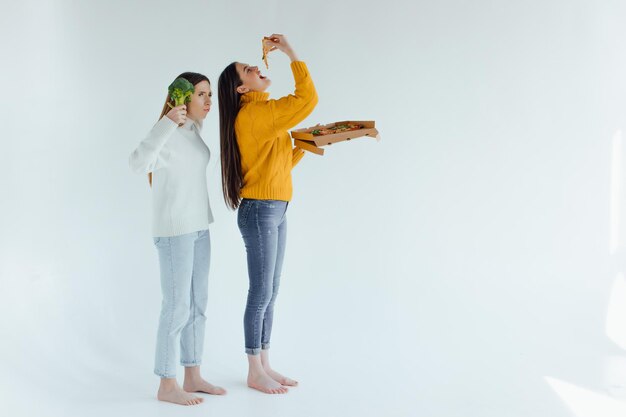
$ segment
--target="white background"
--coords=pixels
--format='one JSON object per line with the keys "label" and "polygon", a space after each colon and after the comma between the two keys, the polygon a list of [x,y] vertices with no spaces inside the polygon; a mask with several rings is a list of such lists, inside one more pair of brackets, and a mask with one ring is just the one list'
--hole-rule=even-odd
{"label": "white background", "polygon": [[[142,415],[285,416],[608,416],[623,413],[626,382],[624,342],[626,293],[620,273],[624,270],[623,183],[626,151],[619,132],[626,127],[626,3],[619,0],[441,1],[221,1],[115,1],[3,2],[0,18],[3,90],[0,163],[0,414],[14,416]],[[271,33],[284,33],[310,70],[321,100],[301,127],[347,119],[375,120],[383,140],[362,139],[330,146],[322,158],[309,153],[293,172],[295,193],[289,208],[288,246],[274,329],[272,354],[275,368],[302,382],[286,396],[268,396],[246,388],[242,319],[247,287],[245,256],[234,213],[227,210],[221,197],[217,97],[202,134],[213,155],[207,171],[215,223],[210,227],[213,245],[204,371],[206,378],[231,390],[226,397],[207,397],[200,407],[184,408],[155,401],[158,379],[151,373],[160,300],[157,257],[150,233],[150,193],[146,178],[131,173],[126,158],[158,118],[168,85],[182,71],[204,72],[211,80],[216,94],[219,72],[233,60],[261,65],[260,38]],[[287,57],[274,52],[269,59],[273,98],[292,92],[293,82]]]}

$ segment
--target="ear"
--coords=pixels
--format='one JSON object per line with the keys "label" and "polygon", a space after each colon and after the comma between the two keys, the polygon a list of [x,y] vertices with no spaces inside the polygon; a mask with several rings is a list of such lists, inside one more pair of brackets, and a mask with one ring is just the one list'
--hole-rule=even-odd
{"label": "ear", "polygon": [[248,92],[249,92],[249,88],[245,87],[242,85],[238,87],[237,87],[236,91],[240,94],[244,94]]}

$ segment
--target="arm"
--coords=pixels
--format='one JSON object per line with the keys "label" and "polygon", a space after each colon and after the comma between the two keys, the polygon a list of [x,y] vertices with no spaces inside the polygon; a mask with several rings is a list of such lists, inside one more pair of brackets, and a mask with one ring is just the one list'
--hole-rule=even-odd
{"label": "arm", "polygon": [[305,151],[297,146],[293,148],[292,153],[292,168],[296,166],[304,156],[305,155]]}
{"label": "arm", "polygon": [[301,61],[292,61],[291,66],[295,82],[295,89],[294,93],[276,100],[269,100],[274,124],[274,128],[278,131],[287,130],[294,127],[308,116],[312,112],[318,101],[317,93],[307,67],[305,63]]}
{"label": "arm", "polygon": [[160,167],[166,162],[167,158],[161,151],[169,138],[178,126],[182,126],[186,121],[187,118],[186,105],[181,105],[173,108],[157,122],[148,135],[131,154],[129,158],[129,164],[132,170],[137,173],[149,173]]}
{"label": "arm", "polygon": [[269,104],[271,111],[275,130],[280,131],[287,130],[294,127],[310,114],[318,101],[317,93],[306,64],[299,59],[284,35],[278,34],[273,34],[264,41],[271,47],[269,51],[279,50],[286,54],[291,60],[291,67],[295,82],[295,89],[294,93],[277,100],[270,100]]}
{"label": "arm", "polygon": [[168,117],[164,116],[157,122],[147,136],[143,139],[135,150],[129,155],[129,164],[131,169],[136,173],[141,174],[145,174],[153,171],[165,162],[164,155],[161,155],[161,151],[167,141],[178,125]]}

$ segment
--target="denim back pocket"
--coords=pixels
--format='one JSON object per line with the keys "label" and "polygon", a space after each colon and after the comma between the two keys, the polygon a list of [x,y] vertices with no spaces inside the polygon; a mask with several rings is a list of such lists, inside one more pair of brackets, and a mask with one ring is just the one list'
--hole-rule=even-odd
{"label": "denim back pocket", "polygon": [[254,202],[249,200],[243,199],[238,209],[237,222],[239,228],[245,228],[247,224],[248,218]]}

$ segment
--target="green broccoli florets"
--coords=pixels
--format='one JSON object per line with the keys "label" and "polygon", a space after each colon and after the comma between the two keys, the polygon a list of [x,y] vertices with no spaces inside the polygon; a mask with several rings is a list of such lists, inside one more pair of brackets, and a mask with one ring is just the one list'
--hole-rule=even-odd
{"label": "green broccoli florets", "polygon": [[173,81],[168,88],[169,96],[173,99],[175,104],[174,107],[186,104],[191,100],[191,97],[194,92],[194,86],[187,80],[183,78],[178,78]]}

